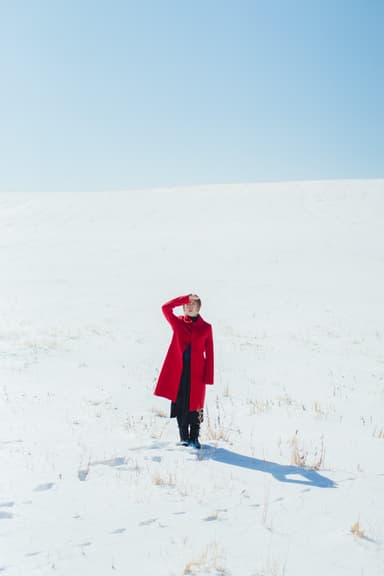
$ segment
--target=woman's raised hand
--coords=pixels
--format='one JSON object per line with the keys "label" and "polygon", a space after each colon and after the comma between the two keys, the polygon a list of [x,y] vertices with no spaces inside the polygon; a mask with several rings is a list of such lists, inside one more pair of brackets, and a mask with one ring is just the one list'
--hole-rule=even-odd
{"label": "woman's raised hand", "polygon": [[195,294],[190,294],[189,297],[191,303],[195,301],[199,300],[199,296]]}

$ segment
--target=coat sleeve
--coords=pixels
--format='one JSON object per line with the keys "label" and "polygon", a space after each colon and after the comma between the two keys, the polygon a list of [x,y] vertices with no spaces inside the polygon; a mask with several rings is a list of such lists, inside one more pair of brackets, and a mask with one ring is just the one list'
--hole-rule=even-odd
{"label": "coat sleeve", "polygon": [[213,340],[212,327],[210,326],[209,332],[206,339],[205,346],[205,354],[206,358],[205,371],[205,384],[214,384],[214,351]]}
{"label": "coat sleeve", "polygon": [[165,317],[172,327],[174,327],[177,321],[177,316],[173,313],[173,308],[189,303],[189,295],[184,295],[186,296],[181,296],[173,299],[165,303],[162,307],[162,311]]}

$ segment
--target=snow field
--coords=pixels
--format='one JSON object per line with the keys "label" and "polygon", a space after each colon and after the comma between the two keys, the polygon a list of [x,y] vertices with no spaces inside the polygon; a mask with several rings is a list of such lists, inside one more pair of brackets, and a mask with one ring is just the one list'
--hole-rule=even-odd
{"label": "snow field", "polygon": [[[0,397],[0,571],[7,576],[89,574],[225,575],[274,576],[381,576],[384,570],[384,388],[383,231],[384,183],[378,180],[241,185],[97,194],[0,195],[0,255],[3,278],[0,301]],[[159,310],[162,303],[173,296],[196,291],[203,299],[202,315],[214,325],[217,382],[208,388],[201,452],[177,446],[176,423],[168,418],[169,403],[151,394],[171,333]]]}

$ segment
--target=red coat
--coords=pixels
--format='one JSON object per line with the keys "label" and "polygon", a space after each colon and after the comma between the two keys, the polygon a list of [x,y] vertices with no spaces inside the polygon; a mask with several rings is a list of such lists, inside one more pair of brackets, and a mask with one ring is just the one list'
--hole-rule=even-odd
{"label": "red coat", "polygon": [[173,330],[173,336],[153,394],[167,398],[175,402],[177,398],[183,365],[183,352],[191,343],[191,375],[190,398],[190,411],[202,409],[204,405],[206,384],[213,384],[214,376],[214,361],[212,327],[199,316],[197,320],[193,322],[186,316],[176,316],[173,312],[173,308],[189,303],[189,295],[173,299],[162,306],[162,310]]}

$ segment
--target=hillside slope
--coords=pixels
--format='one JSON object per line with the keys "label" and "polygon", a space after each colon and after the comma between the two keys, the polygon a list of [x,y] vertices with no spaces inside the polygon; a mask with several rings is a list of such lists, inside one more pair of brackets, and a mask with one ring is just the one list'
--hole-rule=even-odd
{"label": "hillside slope", "polygon": [[[0,258],[2,277],[0,296],[0,464],[0,572],[7,576],[105,574],[279,576],[381,576],[384,572],[384,276],[384,180],[253,184],[84,194],[0,194]],[[208,389],[201,452],[177,446],[176,422],[170,420],[168,402],[151,394],[171,335],[160,309],[162,302],[191,291],[203,298],[202,316],[213,324],[216,350],[216,383]]]}

